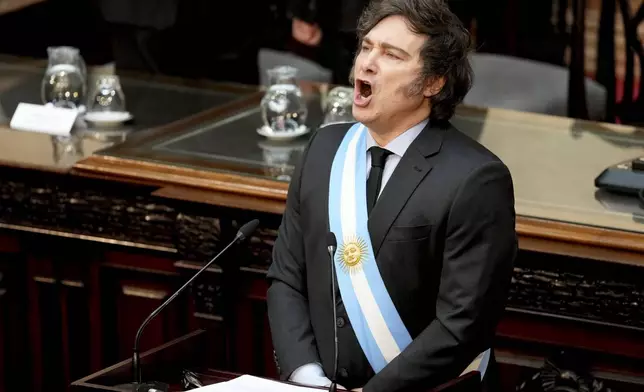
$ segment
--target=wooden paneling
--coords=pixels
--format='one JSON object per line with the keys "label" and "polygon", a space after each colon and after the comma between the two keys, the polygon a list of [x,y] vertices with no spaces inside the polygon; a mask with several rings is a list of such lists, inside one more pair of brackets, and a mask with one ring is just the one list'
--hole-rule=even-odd
{"label": "wooden paneling", "polygon": [[96,251],[83,242],[69,240],[53,241],[45,237],[24,236],[23,241],[25,247],[27,290],[29,322],[29,338],[32,355],[31,364],[34,372],[33,389],[37,391],[47,386],[55,386],[63,389],[75,379],[103,364],[92,353],[101,353],[101,339],[96,340],[100,334],[100,325],[97,331],[91,329],[93,325],[101,324],[91,318],[96,301],[97,283],[96,276],[91,274],[92,267],[98,263]]}
{"label": "wooden paneling", "polygon": [[[134,336],[142,320],[184,281],[172,264],[176,261],[155,254],[121,250],[96,243],[24,233],[20,234],[3,232],[0,236],[0,392],[15,390],[64,390],[75,380],[131,355]],[[192,304],[187,293],[149,325],[142,339],[142,350],[153,348],[196,327],[191,316]]]}
{"label": "wooden paneling", "polygon": [[19,390],[22,385],[30,382],[30,372],[28,360],[29,349],[26,331],[27,327],[25,280],[25,264],[18,251],[17,239],[0,234],[0,391]]}
{"label": "wooden paneling", "polygon": [[[116,267],[112,264],[104,265],[101,271],[102,325],[105,330],[104,337],[104,362],[111,363],[131,357],[134,340],[137,330],[146,317],[180,286],[179,275],[175,272],[169,272],[163,268],[164,263],[160,263],[160,270],[140,269],[133,263],[130,268]],[[140,345],[141,351],[150,349],[187,332],[190,320],[188,298],[187,294],[180,296],[147,326],[141,338]],[[142,261],[145,265],[145,257],[139,254],[130,259]],[[150,260],[159,260],[159,257],[151,256]]]}
{"label": "wooden paneling", "polygon": [[62,279],[58,295],[61,312],[62,361],[64,365],[64,386],[68,385],[73,381],[92,371],[90,358],[94,345],[91,339],[90,318],[90,309],[88,289],[89,284],[79,280]]}
{"label": "wooden paneling", "polygon": [[[9,390],[25,378],[32,382],[30,390],[39,391],[54,388],[64,391],[70,382],[96,370],[130,357],[135,334],[142,320],[199,268],[201,262],[176,260],[176,255],[110,246],[82,241],[24,234],[0,241],[0,272],[4,273],[2,282],[18,282],[16,291],[7,291],[0,298],[0,315],[6,320],[0,328],[0,368],[4,373],[4,389]],[[233,252],[224,268],[213,267],[148,326],[141,340],[141,351],[155,347],[200,327],[217,329],[210,361],[215,367],[276,378],[266,306],[267,282],[265,278],[264,243],[269,241],[279,220],[262,219],[272,225],[261,227],[246,249]],[[510,349],[521,360],[505,365],[507,389],[534,372],[547,356],[561,348],[573,348],[597,356],[599,362],[613,365],[614,369],[602,370],[611,374],[623,372],[629,361],[644,361],[644,341],[639,330],[621,326],[519,312],[509,312],[499,327],[499,340],[503,349]],[[601,273],[601,265],[611,265],[608,261],[592,262],[582,257],[564,262],[554,254],[538,253],[530,258],[522,253],[520,266],[530,265],[547,270],[549,266],[569,266],[570,274]],[[13,339],[15,331],[23,330],[31,355],[28,366],[7,359],[21,350],[20,339]],[[529,357],[524,345],[538,345],[544,352],[526,368],[525,364]],[[248,211],[230,210],[227,214],[244,219]],[[640,270],[638,263],[623,263],[619,268]],[[20,285],[26,281],[25,294],[20,296]],[[21,312],[29,321],[29,329],[20,317]]]}

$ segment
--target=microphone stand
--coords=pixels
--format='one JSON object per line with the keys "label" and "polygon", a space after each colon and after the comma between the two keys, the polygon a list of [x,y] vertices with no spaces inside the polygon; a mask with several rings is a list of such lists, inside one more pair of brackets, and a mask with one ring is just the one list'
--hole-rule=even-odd
{"label": "microphone stand", "polygon": [[331,262],[331,272],[332,294],[332,306],[333,320],[334,342],[334,367],[332,381],[329,387],[328,392],[337,392],[337,383],[338,361],[338,340],[337,321],[336,298],[335,275],[335,267],[334,256],[336,248],[336,245],[329,245],[327,249],[329,253]]}
{"label": "microphone stand", "polygon": [[[203,272],[209,268],[217,259],[233,245],[244,240],[257,228],[259,221],[253,220],[240,228],[235,237],[231,242],[214,257],[209,261],[183,285],[177,290],[165,301],[148,316],[143,322],[136,333],[133,350],[132,366],[134,377],[133,392],[146,392],[148,387],[159,389],[159,383],[146,383],[142,384],[142,380],[139,349],[139,342],[143,331],[150,321],[155,317]],[[143,385],[143,389],[139,388]]]}

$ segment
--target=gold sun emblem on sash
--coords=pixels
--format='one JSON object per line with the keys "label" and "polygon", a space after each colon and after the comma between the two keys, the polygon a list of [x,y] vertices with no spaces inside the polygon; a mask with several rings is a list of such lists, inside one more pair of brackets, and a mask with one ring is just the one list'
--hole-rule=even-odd
{"label": "gold sun emblem on sash", "polygon": [[368,249],[367,243],[361,238],[352,236],[346,238],[340,246],[339,251],[341,266],[345,273],[353,273],[359,271],[362,267],[362,263],[366,260]]}

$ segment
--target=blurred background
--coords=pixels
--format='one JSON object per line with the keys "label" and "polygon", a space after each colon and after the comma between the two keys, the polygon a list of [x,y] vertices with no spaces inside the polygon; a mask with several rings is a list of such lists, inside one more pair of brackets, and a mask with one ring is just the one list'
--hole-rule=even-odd
{"label": "blurred background", "polygon": [[[355,42],[354,30],[357,17],[367,0],[273,0],[261,1],[159,0],[4,0],[0,9],[0,53],[46,59],[48,46],[77,46],[88,65],[113,65],[116,70],[138,70],[151,73],[253,84],[259,84],[271,66],[288,62],[298,66],[301,78],[346,84]],[[450,0],[449,4],[475,36],[477,53],[473,61],[478,82],[468,98],[468,103],[627,123],[640,123],[642,111],[637,99],[640,75],[642,1],[636,0],[546,0],[532,1],[510,0]],[[321,29],[321,38],[308,41],[294,34],[294,20]],[[516,91],[527,93],[518,98]],[[533,92],[536,83],[542,87]]]}

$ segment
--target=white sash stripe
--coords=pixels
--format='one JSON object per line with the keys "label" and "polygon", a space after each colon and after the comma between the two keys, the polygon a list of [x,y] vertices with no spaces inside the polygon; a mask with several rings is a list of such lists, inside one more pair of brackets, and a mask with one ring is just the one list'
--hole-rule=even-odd
{"label": "white sash stripe", "polygon": [[[356,235],[356,223],[355,218],[356,214],[355,207],[356,200],[355,185],[356,163],[356,146],[360,137],[362,126],[354,135],[347,147],[342,175],[341,198],[340,208],[341,212],[341,220],[342,232],[344,237]],[[341,243],[344,239],[339,239]]]}
{"label": "white sash stripe", "polygon": [[393,336],[388,328],[383,316],[378,306],[372,293],[365,275],[362,271],[351,275],[351,279],[356,295],[364,316],[376,342],[383,356],[388,363],[401,353]]}

